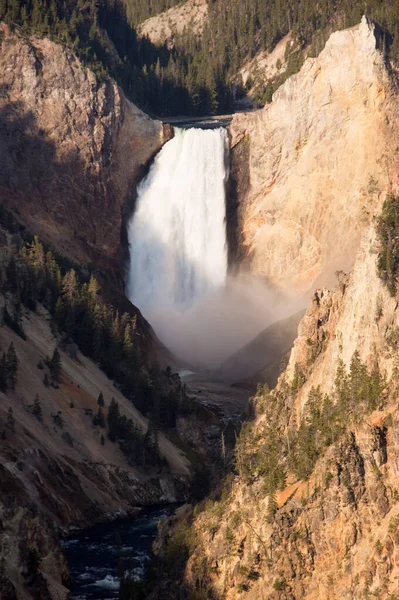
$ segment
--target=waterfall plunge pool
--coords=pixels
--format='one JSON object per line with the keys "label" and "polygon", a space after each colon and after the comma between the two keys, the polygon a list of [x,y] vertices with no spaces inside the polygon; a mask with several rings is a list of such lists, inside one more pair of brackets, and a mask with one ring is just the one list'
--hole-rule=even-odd
{"label": "waterfall plunge pool", "polygon": [[119,588],[118,565],[122,564],[137,581],[142,578],[146,564],[150,561],[152,553],[152,544],[156,536],[158,523],[172,514],[176,507],[176,506],[153,507],[144,509],[138,516],[99,525],[76,532],[62,542],[62,548],[67,560],[69,572],[73,582],[70,600],[114,600],[118,598]]}

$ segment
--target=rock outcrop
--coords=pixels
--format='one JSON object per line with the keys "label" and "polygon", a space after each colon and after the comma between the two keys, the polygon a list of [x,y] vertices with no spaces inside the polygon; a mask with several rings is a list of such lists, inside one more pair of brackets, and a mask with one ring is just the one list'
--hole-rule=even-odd
{"label": "rock outcrop", "polygon": [[3,23],[0,30],[0,159],[2,166],[0,176],[0,196],[3,205],[17,212],[20,221],[60,252],[82,264],[93,263],[98,268],[107,268],[112,270],[121,289],[123,288],[123,219],[130,215],[135,196],[136,184],[144,174],[147,164],[172,133],[160,123],[151,119],[127,100],[114,81],[108,78],[100,82],[92,72],[84,67],[68,49],[47,39],[29,38],[19,33],[11,33]]}
{"label": "rock outcrop", "polygon": [[141,36],[146,37],[155,45],[165,44],[171,49],[174,45],[176,37],[182,34],[186,31],[195,36],[201,36],[208,14],[208,5],[206,0],[188,0],[162,13],[149,18],[140,25],[138,32]]}
{"label": "rock outcrop", "polygon": [[316,285],[330,284],[332,274],[337,270],[347,270],[353,263],[359,243],[364,220],[372,209],[376,196],[371,190],[383,190],[394,169],[397,128],[396,113],[397,108],[396,78],[379,47],[379,34],[376,27],[364,18],[359,26],[333,34],[318,58],[308,58],[300,72],[286,81],[274,94],[272,103],[259,111],[236,115],[229,128],[231,137],[233,177],[237,189],[239,242],[244,266],[287,294],[297,296],[314,290]]}
{"label": "rock outcrop", "polygon": [[270,387],[274,387],[283,368],[284,358],[289,353],[297,335],[297,328],[303,313],[302,311],[285,319],[275,322],[260,333],[257,337],[227,359],[214,375],[225,381],[255,389],[258,383],[266,384]]}

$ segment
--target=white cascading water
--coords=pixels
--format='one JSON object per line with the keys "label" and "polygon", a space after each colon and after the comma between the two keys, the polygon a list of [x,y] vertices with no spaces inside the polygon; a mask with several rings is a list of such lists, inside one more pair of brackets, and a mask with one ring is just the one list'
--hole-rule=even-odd
{"label": "white cascading water", "polygon": [[217,130],[175,129],[174,138],[166,144],[156,158],[149,174],[139,186],[137,207],[129,226],[130,268],[128,287],[129,298],[149,318],[155,311],[168,309],[178,312],[185,311],[193,306],[197,300],[214,293],[225,284],[227,269],[227,256],[225,210],[225,198],[227,138],[226,129]]}
{"label": "white cascading water", "polygon": [[[273,302],[267,286],[249,275],[227,276],[226,209],[225,186],[228,175],[228,141],[226,129],[215,130],[175,129],[175,137],[165,145],[156,158],[148,175],[139,186],[136,209],[129,224],[130,263],[127,278],[127,292],[131,301],[140,308],[166,346],[183,361],[196,367],[215,367],[231,354],[258,334],[270,321],[270,308]],[[278,314],[278,306],[274,311],[274,316]]]}

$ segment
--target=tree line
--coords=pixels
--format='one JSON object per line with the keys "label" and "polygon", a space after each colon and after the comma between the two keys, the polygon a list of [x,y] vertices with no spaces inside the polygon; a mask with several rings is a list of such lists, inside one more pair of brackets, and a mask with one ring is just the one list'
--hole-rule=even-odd
{"label": "tree line", "polygon": [[[386,400],[386,384],[377,366],[369,373],[357,350],[353,356],[348,370],[341,361],[336,372],[335,384],[331,394],[322,394],[319,388],[312,388],[309,393],[303,414],[297,426],[285,431],[283,413],[289,396],[294,398],[298,392],[298,377],[294,377],[290,385],[283,381],[278,389],[271,391],[263,390],[256,400],[256,412],[267,417],[259,428],[253,422],[249,422],[243,427],[235,448],[235,468],[246,483],[250,483],[257,479],[263,480],[264,491],[269,497],[269,519],[272,520],[277,507],[274,496],[278,490],[284,489],[288,472],[293,473],[300,479],[307,479],[311,474],[317,461],[331,445],[342,437],[351,424],[359,422],[367,414],[383,406]],[[299,388],[303,385],[305,379],[300,379]]]}
{"label": "tree line", "polygon": [[[104,0],[100,2],[80,0],[0,0],[0,18],[12,25],[19,25],[25,32],[47,37],[70,46],[82,61],[92,69],[101,81],[108,74],[115,78],[130,99],[148,112],[161,116],[221,114],[234,110],[233,90],[240,89],[239,69],[261,50],[271,51],[287,32],[292,32],[294,44],[287,49],[287,71],[273,82],[266,82],[261,76],[257,86],[257,102],[261,104],[270,101],[273,91],[290,75],[298,71],[303,62],[304,52],[313,56],[319,53],[332,31],[354,25],[359,22],[363,14],[377,21],[383,28],[381,43],[395,62],[399,62],[399,0],[366,0],[360,4],[346,0],[321,0],[317,3],[306,0],[269,0],[208,0],[209,15],[201,38],[193,35],[189,28],[176,39],[175,48],[169,49],[164,45],[155,46],[147,39],[139,39],[135,27],[143,20],[176,4],[176,0],[151,0],[151,2],[127,0]],[[111,51],[109,40],[117,51]]]}
{"label": "tree line", "polygon": [[[53,326],[57,327],[64,337],[75,341],[85,355],[95,360],[139,410],[149,418],[147,429],[143,431],[121,412],[118,402],[112,398],[107,410],[107,416],[104,415],[105,401],[101,391],[98,398],[98,411],[92,418],[93,426],[108,430],[109,440],[118,444],[130,463],[145,467],[162,467],[165,461],[160,454],[158,440],[158,428],[168,429],[175,426],[178,411],[182,405],[182,395],[174,391],[164,392],[165,384],[172,376],[170,368],[163,372],[154,368],[151,373],[145,367],[135,318],[126,313],[119,315],[118,311],[103,302],[100,295],[100,287],[93,274],[85,282],[74,268],[62,271],[52,252],[45,249],[39,238],[35,237],[18,250],[14,245],[8,264],[0,270],[0,291],[14,300],[14,309],[10,315],[5,308],[5,323],[11,326],[22,338],[26,340],[21,317],[22,305],[34,311],[41,302],[49,311],[53,318]],[[16,387],[20,361],[12,341],[7,350],[2,353],[0,360],[0,391],[6,393]],[[47,366],[49,375],[45,372],[43,382],[45,387],[52,386],[56,388],[61,381],[62,365],[60,354],[56,346],[51,356],[38,362],[37,366],[41,371]],[[38,421],[44,421],[40,396],[38,392],[29,408]],[[15,423],[12,406],[7,414],[6,427],[14,433]],[[53,416],[54,423],[62,430],[63,420],[60,412]],[[105,437],[101,434],[101,443],[105,444]],[[2,438],[7,434],[3,431]]]}
{"label": "tree line", "polygon": [[[94,275],[86,276],[79,273],[77,269],[61,267],[51,250],[45,248],[36,236],[18,250],[15,246],[5,268],[0,269],[0,292],[12,294],[15,301],[15,310],[10,314],[5,310],[5,322],[15,330],[21,337],[25,338],[21,318],[21,305],[35,311],[38,303],[43,304],[53,317],[53,322],[65,338],[73,340],[84,354],[97,362],[101,368],[138,410],[151,419],[155,427],[165,429],[174,428],[179,410],[187,410],[185,395],[179,383],[174,381],[170,368],[163,371],[156,366],[150,369],[146,367],[145,352],[142,346],[142,333],[138,330],[136,317],[126,312],[122,314],[111,305],[103,302],[100,285]],[[12,346],[0,360],[0,384],[4,387],[13,384],[15,363],[12,359]],[[46,362],[53,380],[58,380],[60,367],[59,354],[57,349],[54,356]]]}

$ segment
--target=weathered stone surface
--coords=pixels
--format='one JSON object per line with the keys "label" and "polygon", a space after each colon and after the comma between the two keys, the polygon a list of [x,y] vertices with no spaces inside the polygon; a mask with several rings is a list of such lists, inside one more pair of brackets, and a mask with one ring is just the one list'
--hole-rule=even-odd
{"label": "weathered stone surface", "polygon": [[123,253],[121,247],[122,218],[131,210],[135,197],[135,186],[143,174],[149,161],[172,132],[164,131],[162,123],[151,119],[126,99],[113,80],[107,79],[101,84],[92,72],[85,68],[69,50],[46,39],[28,38],[11,33],[3,23],[0,33],[0,160],[2,167],[0,174],[0,195],[3,205],[18,211],[18,217],[37,234],[61,252],[83,263],[94,262],[96,266],[111,267],[121,283],[123,275]]}
{"label": "weathered stone surface", "polygon": [[393,161],[395,123],[390,116],[396,102],[395,85],[382,53],[377,49],[378,32],[364,18],[359,26],[333,34],[318,58],[307,60],[299,73],[289,79],[274,95],[272,103],[259,111],[235,115],[229,128],[233,155],[245,144],[248,156],[248,170],[243,175],[251,182],[238,197],[239,234],[242,252],[246,254],[245,266],[287,294],[297,296],[331,281],[331,276],[336,270],[349,268],[353,262],[359,242],[364,219],[378,200],[378,192],[370,193],[370,177],[374,179],[380,191],[387,185]]}
{"label": "weathered stone surface", "polygon": [[139,26],[138,31],[141,36],[146,37],[155,45],[166,43],[169,48],[173,47],[176,36],[180,35],[186,30],[190,30],[190,35],[201,36],[208,14],[208,5],[206,0],[188,0],[185,2],[181,3],[158,15],[152,16]]}
{"label": "weathered stone surface", "polygon": [[[284,290],[300,294],[312,288],[322,275],[353,264],[349,275],[339,273],[336,288],[316,290],[300,325],[287,368],[277,386],[280,405],[270,424],[266,395],[253,401],[262,407],[254,419],[250,448],[265,443],[269,424],[279,431],[281,445],[301,421],[310,390],[318,387],[334,401],[334,384],[339,364],[348,367],[356,350],[370,372],[377,367],[387,383],[374,411],[358,421],[348,416],[348,426],[341,438],[321,453],[309,478],[299,482],[287,466],[287,487],[276,494],[277,511],[272,523],[267,518],[270,505],[263,477],[252,468],[250,477],[236,475],[227,498],[195,514],[192,534],[196,545],[188,560],[182,580],[189,589],[195,590],[200,572],[202,585],[214,598],[258,600],[293,598],[343,600],[375,595],[385,599],[396,594],[399,574],[398,481],[399,463],[397,350],[387,339],[399,326],[397,298],[392,298],[377,274],[376,263],[379,250],[373,217],[378,214],[387,191],[397,191],[395,159],[389,123],[394,112],[395,84],[378,49],[375,29],[364,20],[359,27],[333,35],[318,59],[307,61],[301,72],[286,83],[276,94],[272,105],[257,113],[235,116],[231,128],[232,141],[248,159],[248,170],[244,173],[250,184],[237,212],[250,267]],[[299,391],[290,392],[299,366],[304,379]],[[284,461],[289,448],[288,442],[279,459]],[[369,187],[370,175],[378,182]]]}

